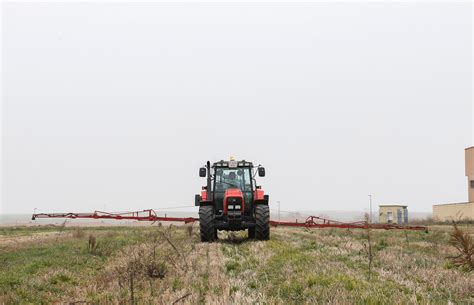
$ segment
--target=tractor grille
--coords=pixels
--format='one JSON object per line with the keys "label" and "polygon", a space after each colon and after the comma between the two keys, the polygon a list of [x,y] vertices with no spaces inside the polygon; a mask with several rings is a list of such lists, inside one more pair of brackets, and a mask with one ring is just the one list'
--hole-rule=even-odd
{"label": "tractor grille", "polygon": [[231,197],[227,199],[227,210],[230,211],[241,211],[242,207],[242,202],[241,198],[235,197]]}

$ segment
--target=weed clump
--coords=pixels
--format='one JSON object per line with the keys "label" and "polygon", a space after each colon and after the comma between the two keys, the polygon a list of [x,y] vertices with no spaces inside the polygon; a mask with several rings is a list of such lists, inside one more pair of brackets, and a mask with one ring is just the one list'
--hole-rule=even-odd
{"label": "weed clump", "polygon": [[72,233],[72,237],[76,238],[81,239],[85,237],[85,233],[83,229],[81,228],[76,228]]}
{"label": "weed clump", "polygon": [[[126,290],[129,297],[129,301],[133,304],[142,298],[145,285],[148,283],[150,295],[153,299],[156,293],[161,293],[160,284],[157,286],[156,280],[165,280],[170,272],[171,278],[175,277],[177,273],[182,275],[189,271],[188,255],[194,250],[194,245],[189,249],[186,240],[179,238],[178,239],[172,228],[166,230],[159,230],[148,235],[145,242],[122,249],[120,255],[121,258],[113,271],[114,277],[117,278],[119,287]],[[172,291],[182,289],[182,283],[177,281],[172,283]],[[179,299],[187,298],[190,294],[186,294]],[[170,270],[175,271],[171,273]]]}
{"label": "weed clump", "polygon": [[461,267],[468,271],[474,271],[474,243],[469,233],[465,232],[460,229],[455,221],[453,221],[453,230],[450,235],[449,243],[456,248],[457,255],[449,257],[452,263],[456,266]]}
{"label": "weed clump", "polygon": [[186,225],[186,232],[187,230],[188,237],[192,237],[193,233],[193,227],[192,225],[188,225],[187,227]]}
{"label": "weed clump", "polygon": [[96,254],[98,249],[98,244],[97,240],[95,236],[91,234],[90,236],[89,234],[88,245],[88,252],[92,254]]}
{"label": "weed clump", "polygon": [[114,251],[114,246],[111,242],[110,240],[104,239],[100,244],[95,235],[91,234],[88,239],[88,245],[87,247],[88,253],[98,256],[110,256]]}
{"label": "weed clump", "polygon": [[380,251],[388,247],[388,245],[387,241],[383,238],[379,240],[378,241],[376,244],[375,249],[378,251]]}

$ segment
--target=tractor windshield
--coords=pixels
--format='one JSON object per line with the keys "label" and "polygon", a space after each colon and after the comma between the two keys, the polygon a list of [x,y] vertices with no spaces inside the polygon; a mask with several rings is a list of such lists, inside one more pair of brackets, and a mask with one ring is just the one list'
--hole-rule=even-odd
{"label": "tractor windshield", "polygon": [[215,174],[215,191],[217,192],[224,191],[231,188],[237,188],[245,192],[250,192],[252,189],[252,183],[251,179],[250,168],[217,168]]}

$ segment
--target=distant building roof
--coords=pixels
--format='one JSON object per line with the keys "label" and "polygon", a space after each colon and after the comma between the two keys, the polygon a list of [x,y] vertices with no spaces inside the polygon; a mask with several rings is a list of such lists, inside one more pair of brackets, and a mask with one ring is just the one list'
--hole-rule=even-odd
{"label": "distant building roof", "polygon": [[379,205],[379,207],[405,207],[406,209],[407,205],[400,205],[394,204],[390,204],[388,205]]}
{"label": "distant building roof", "polygon": [[432,206],[438,206],[453,205],[459,205],[470,204],[474,202],[460,202],[458,203],[453,203],[437,204]]}

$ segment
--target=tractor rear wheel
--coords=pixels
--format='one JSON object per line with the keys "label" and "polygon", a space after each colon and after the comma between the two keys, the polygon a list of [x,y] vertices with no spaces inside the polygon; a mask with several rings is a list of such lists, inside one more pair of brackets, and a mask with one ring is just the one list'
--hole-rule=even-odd
{"label": "tractor rear wheel", "polygon": [[214,208],[211,206],[200,206],[199,210],[200,232],[201,242],[211,242],[215,241],[216,237],[215,227],[214,226]]}
{"label": "tractor rear wheel", "polygon": [[270,228],[269,226],[270,214],[268,205],[262,205],[264,204],[260,205],[255,206],[255,219],[256,223],[255,232],[255,238],[258,240],[268,240],[270,236]]}

